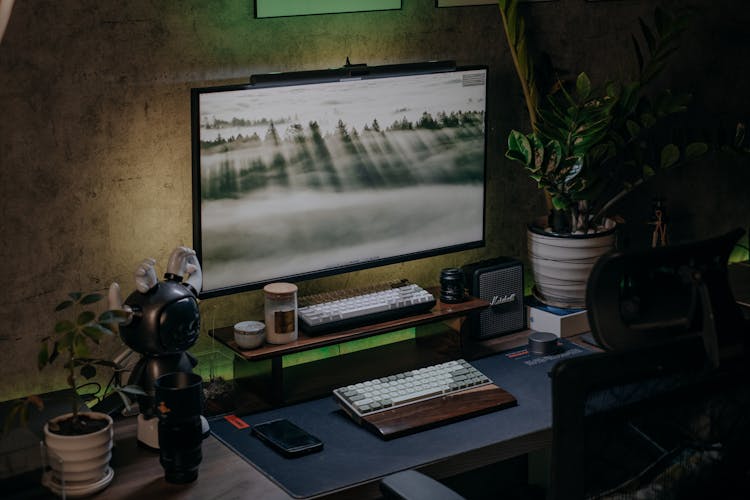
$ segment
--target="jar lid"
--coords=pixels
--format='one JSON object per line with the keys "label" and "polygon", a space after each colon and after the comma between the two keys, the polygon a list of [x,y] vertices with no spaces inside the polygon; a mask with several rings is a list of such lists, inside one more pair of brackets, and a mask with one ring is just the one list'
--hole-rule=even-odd
{"label": "jar lid", "polygon": [[280,298],[289,296],[297,292],[298,288],[297,286],[291,283],[286,283],[280,282],[278,283],[272,283],[267,285],[263,287],[264,292],[270,296]]}
{"label": "jar lid", "polygon": [[258,334],[263,332],[265,328],[264,322],[256,321],[242,321],[234,325],[234,331],[243,334]]}

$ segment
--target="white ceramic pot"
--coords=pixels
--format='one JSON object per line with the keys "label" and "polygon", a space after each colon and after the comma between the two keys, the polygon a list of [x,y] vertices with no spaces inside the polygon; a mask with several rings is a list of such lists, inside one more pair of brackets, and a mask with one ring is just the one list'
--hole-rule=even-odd
{"label": "white ceramic pot", "polygon": [[44,484],[57,494],[62,494],[63,484],[66,496],[82,496],[91,494],[104,488],[111,482],[113,475],[112,470],[109,466],[113,441],[113,421],[109,415],[96,412],[84,412],[83,414],[95,419],[105,420],[108,424],[103,428],[93,433],[82,435],[62,435],[51,432],[49,428],[50,422],[57,422],[71,417],[71,413],[61,415],[53,419],[44,426],[44,440],[48,455],[47,463],[50,468],[49,476]]}
{"label": "white ceramic pot", "polygon": [[550,305],[569,308],[585,308],[585,296],[587,283],[592,267],[599,258],[614,248],[615,242],[615,229],[599,233],[580,235],[561,235],[546,232],[533,226],[529,226],[527,232],[529,257],[535,284],[534,292],[538,299]]}

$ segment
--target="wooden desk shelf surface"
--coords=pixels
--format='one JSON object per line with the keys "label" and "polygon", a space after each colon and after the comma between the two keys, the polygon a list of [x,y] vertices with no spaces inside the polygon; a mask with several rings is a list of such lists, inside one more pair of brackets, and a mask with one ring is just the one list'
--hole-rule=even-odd
{"label": "wooden desk shelf surface", "polygon": [[[431,323],[465,317],[471,312],[478,311],[489,306],[488,301],[468,296],[464,302],[451,304],[439,302],[429,311],[424,313],[388,321],[353,328],[317,336],[309,336],[300,331],[297,340],[286,344],[276,345],[266,343],[256,349],[246,350],[240,349],[234,340],[233,326],[224,327],[209,331],[209,334],[217,339],[234,351],[237,355],[248,361],[257,361],[276,358],[284,355],[336,344]],[[439,296],[439,291],[431,290],[434,295]]]}

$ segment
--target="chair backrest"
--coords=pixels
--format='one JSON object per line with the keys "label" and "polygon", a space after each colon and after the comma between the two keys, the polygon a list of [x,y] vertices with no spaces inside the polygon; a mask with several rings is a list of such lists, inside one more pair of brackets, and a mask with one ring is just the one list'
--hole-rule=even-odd
{"label": "chair backrest", "polygon": [[[738,483],[730,478],[718,479],[731,471],[747,471],[750,441],[750,389],[747,358],[748,329],[726,284],[724,255],[741,233],[734,232],[720,238],[675,248],[619,254],[600,259],[592,273],[586,294],[603,294],[598,305],[595,296],[587,296],[592,333],[609,351],[560,361],[552,370],[553,440],[549,497],[564,499],[593,498],[636,498],[643,495],[649,498],[682,498],[686,491],[696,492],[710,484],[712,498],[720,488]],[[665,314],[640,302],[635,311],[626,302],[634,299],[634,290],[650,300],[664,295],[669,307]],[[648,276],[666,276],[667,280],[654,283],[651,290],[643,279]],[[629,288],[635,272],[638,287]]]}

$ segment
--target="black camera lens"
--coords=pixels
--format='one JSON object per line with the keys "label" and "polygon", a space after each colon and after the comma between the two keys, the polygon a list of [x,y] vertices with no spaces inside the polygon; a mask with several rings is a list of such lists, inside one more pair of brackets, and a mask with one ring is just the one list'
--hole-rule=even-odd
{"label": "black camera lens", "polygon": [[180,421],[176,419],[160,419],[158,426],[160,453],[160,462],[165,472],[165,480],[170,483],[181,484],[192,482],[197,479],[199,466],[202,460],[202,424],[199,416]]}
{"label": "black camera lens", "polygon": [[172,372],[159,377],[155,383],[155,410],[159,418],[158,433],[160,452],[160,462],[165,471],[165,478],[167,482],[181,484],[197,480],[199,466],[202,460],[203,427],[201,417],[203,402],[202,379],[198,374],[179,372]]}
{"label": "black camera lens", "polygon": [[464,281],[463,274],[459,268],[446,268],[441,271],[440,278],[441,289],[440,292],[440,300],[445,303],[457,303],[465,300]]}

